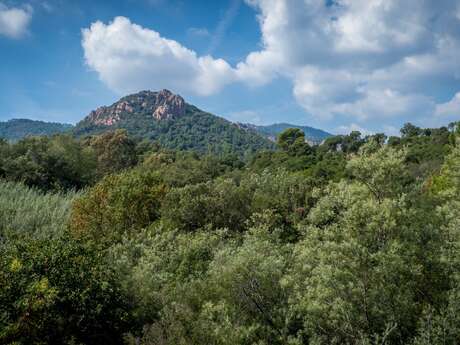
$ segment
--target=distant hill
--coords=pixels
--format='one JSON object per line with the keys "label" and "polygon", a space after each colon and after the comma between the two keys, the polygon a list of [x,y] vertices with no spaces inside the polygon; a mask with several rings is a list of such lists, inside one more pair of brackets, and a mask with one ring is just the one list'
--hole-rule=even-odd
{"label": "distant hill", "polygon": [[194,106],[186,103],[182,97],[167,90],[163,90],[158,92],[144,91],[124,97],[110,106],[103,106],[93,111],[75,126],[74,133],[78,136],[83,136],[97,134],[109,130],[121,128],[127,130],[130,135],[159,142],[163,147],[182,150],[192,150],[200,152],[208,152],[217,154],[226,153],[235,153],[241,156],[263,149],[273,149],[274,145],[270,140],[254,131],[247,130],[227,120],[201,110]]}
{"label": "distant hill", "polygon": [[254,130],[267,138],[272,141],[276,141],[277,136],[286,129],[291,128],[296,128],[300,129],[304,132],[307,141],[313,144],[320,144],[323,140],[334,135],[322,130],[307,126],[302,126],[285,123],[279,123],[270,125],[261,126],[250,124],[240,124],[241,127]]}
{"label": "distant hill", "polygon": [[71,130],[73,126],[69,124],[55,123],[25,119],[13,119],[5,122],[0,122],[0,137],[9,141],[16,141],[22,138],[29,136],[44,136],[51,135],[64,132]]}

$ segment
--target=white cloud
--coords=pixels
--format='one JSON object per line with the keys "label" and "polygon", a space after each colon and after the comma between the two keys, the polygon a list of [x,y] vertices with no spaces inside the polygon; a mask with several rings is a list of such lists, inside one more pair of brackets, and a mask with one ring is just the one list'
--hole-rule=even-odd
{"label": "white cloud", "polygon": [[347,125],[342,125],[335,128],[334,133],[341,134],[349,134],[353,131],[358,131],[363,135],[361,136],[373,135],[377,133],[383,133],[388,136],[400,136],[399,128],[389,125],[384,124],[380,125],[378,131],[371,130],[363,127],[355,123],[351,123]]}
{"label": "white cloud", "polygon": [[423,6],[419,6],[413,1],[376,0],[372,1],[360,0],[346,0],[339,3],[342,5],[337,9],[338,15],[337,20],[332,22],[332,31],[336,36],[334,44],[335,49],[340,52],[350,52],[354,53],[363,52],[385,54],[389,52],[395,57],[407,54],[408,51],[415,51],[420,44],[430,35],[426,27],[419,24],[428,19],[429,14],[423,11]]}
{"label": "white cloud", "polygon": [[342,125],[336,128],[334,132],[338,134],[345,134],[345,135],[349,134],[353,131],[358,131],[363,135],[370,135],[375,133],[362,127],[355,123],[352,123],[348,125]]}
{"label": "white cloud", "polygon": [[331,121],[338,117],[363,124],[393,118],[396,122],[398,117],[415,120],[432,115],[436,107],[435,97],[437,85],[445,83],[459,83],[460,73],[460,48],[458,26],[456,19],[458,1],[446,0],[441,3],[433,0],[421,2],[417,0],[338,0],[328,6],[324,0],[245,0],[259,12],[259,21],[262,33],[262,50],[249,54],[246,60],[238,65],[238,78],[257,84],[269,83],[276,75],[292,80],[294,98],[309,114],[324,121]]}
{"label": "white cloud", "polygon": [[22,37],[27,33],[27,29],[32,17],[32,7],[27,5],[22,8],[8,7],[0,3],[0,35],[3,35],[9,38],[18,39]]}
{"label": "white cloud", "polygon": [[451,100],[445,103],[439,104],[436,107],[435,113],[439,118],[449,120],[456,121],[460,121],[460,92],[458,92]]}
{"label": "white cloud", "polygon": [[388,136],[399,136],[400,134],[400,129],[390,125],[383,125],[383,132]]}
{"label": "white cloud", "polygon": [[383,119],[404,117],[408,114],[427,115],[432,114],[435,106],[432,100],[425,96],[414,94],[402,94],[397,91],[390,89],[377,90],[371,89],[365,89],[363,92],[363,97],[353,102],[343,102],[333,104],[331,110],[332,113],[344,116],[346,115],[354,117],[362,122],[376,118]]}
{"label": "white cloud", "polygon": [[262,119],[258,111],[252,110],[244,110],[240,111],[236,111],[228,113],[227,116],[229,119],[235,122],[248,123],[259,125],[262,123]]}
{"label": "white cloud", "polygon": [[233,70],[227,62],[221,59],[215,59],[210,56],[198,56],[195,52],[184,47],[178,42],[161,37],[159,33],[132,23],[125,17],[116,17],[111,23],[105,24],[99,21],[92,24],[89,29],[84,29],[82,42],[87,65],[99,73],[100,79],[116,92],[123,93],[137,91],[141,89],[151,89],[170,88],[176,91],[193,93],[201,95],[208,95],[218,91],[226,84],[230,83],[235,78]]}

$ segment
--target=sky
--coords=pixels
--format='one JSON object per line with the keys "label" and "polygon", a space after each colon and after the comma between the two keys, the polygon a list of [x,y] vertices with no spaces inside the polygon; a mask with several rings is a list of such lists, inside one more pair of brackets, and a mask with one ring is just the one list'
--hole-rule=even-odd
{"label": "sky", "polygon": [[364,134],[383,132],[393,136],[405,122],[410,122],[423,127],[436,127],[460,120],[460,0],[153,0],[104,1],[100,0],[0,0],[0,121],[16,118],[27,118],[58,122],[76,123],[98,106],[111,104],[124,95],[147,89],[156,90],[166,88],[183,96],[187,102],[232,121],[266,124],[282,122],[311,126],[337,133],[359,130]]}

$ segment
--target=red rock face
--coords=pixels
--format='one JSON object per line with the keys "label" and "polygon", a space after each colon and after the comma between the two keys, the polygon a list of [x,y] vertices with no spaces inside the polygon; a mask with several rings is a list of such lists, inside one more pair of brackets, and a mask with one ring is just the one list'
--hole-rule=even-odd
{"label": "red rock face", "polygon": [[185,102],[183,98],[177,95],[172,94],[169,90],[162,90],[157,94],[156,103],[156,108],[153,113],[153,117],[157,120],[169,119],[182,116],[185,114]]}
{"label": "red rock face", "polygon": [[115,124],[120,119],[119,114],[113,113],[107,114],[107,112],[108,108],[103,106],[98,108],[90,113],[88,117],[89,117],[89,121],[96,125],[105,125],[109,126]]}
{"label": "red rock face", "polygon": [[118,103],[117,106],[116,105],[114,113],[118,115],[122,113],[122,112],[126,112],[131,113],[133,112],[133,108],[132,107],[127,101],[125,101]]}
{"label": "red rock face", "polygon": [[91,112],[87,117],[88,121],[96,125],[101,125],[110,126],[115,124],[123,118],[125,118],[136,112],[143,114],[150,114],[156,120],[164,120],[176,118],[185,115],[186,103],[182,97],[174,94],[168,90],[161,90],[160,92],[142,91],[137,94],[126,97],[109,107],[101,107]]}

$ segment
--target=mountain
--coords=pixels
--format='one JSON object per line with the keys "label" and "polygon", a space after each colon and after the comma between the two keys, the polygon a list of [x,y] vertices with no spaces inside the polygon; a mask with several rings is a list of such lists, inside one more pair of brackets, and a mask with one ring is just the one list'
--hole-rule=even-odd
{"label": "mountain", "polygon": [[332,134],[319,129],[307,126],[302,126],[285,123],[278,123],[276,124],[262,126],[250,124],[238,124],[243,128],[249,129],[253,130],[267,138],[272,141],[276,141],[276,137],[284,130],[290,128],[296,128],[301,129],[304,133],[307,141],[312,144],[320,144],[324,140],[329,137],[333,136]]}
{"label": "mountain", "polygon": [[99,134],[110,130],[126,129],[131,136],[159,142],[163,147],[182,150],[193,150],[203,153],[208,152],[217,154],[228,153],[235,153],[241,157],[247,154],[263,149],[274,149],[276,136],[286,128],[299,128],[304,131],[308,142],[317,143],[332,135],[324,131],[306,126],[299,126],[283,123],[266,126],[260,126],[249,124],[233,123],[227,120],[201,110],[185,101],[182,97],[167,90],[162,90],[158,92],[144,91],[126,96],[109,106],[102,106],[91,112],[74,127],[70,124],[50,123],[25,119],[16,119],[5,122],[0,122],[0,137],[13,141],[28,136],[50,135],[70,131],[80,137]]}
{"label": "mountain", "polygon": [[28,136],[42,136],[51,135],[64,132],[71,130],[73,126],[69,124],[55,123],[25,119],[13,119],[5,122],[0,122],[0,138],[2,138],[11,141],[15,141]]}
{"label": "mountain", "polygon": [[274,149],[274,144],[265,137],[254,131],[242,128],[238,125],[219,117],[201,110],[196,107],[185,102],[183,98],[167,90],[162,90],[158,92],[144,91],[124,97],[110,106],[103,106],[93,111],[75,126],[74,133],[78,136],[93,135],[109,130],[120,129],[126,129],[130,135],[156,141],[166,148],[216,153],[235,153],[241,156],[262,149]]}

